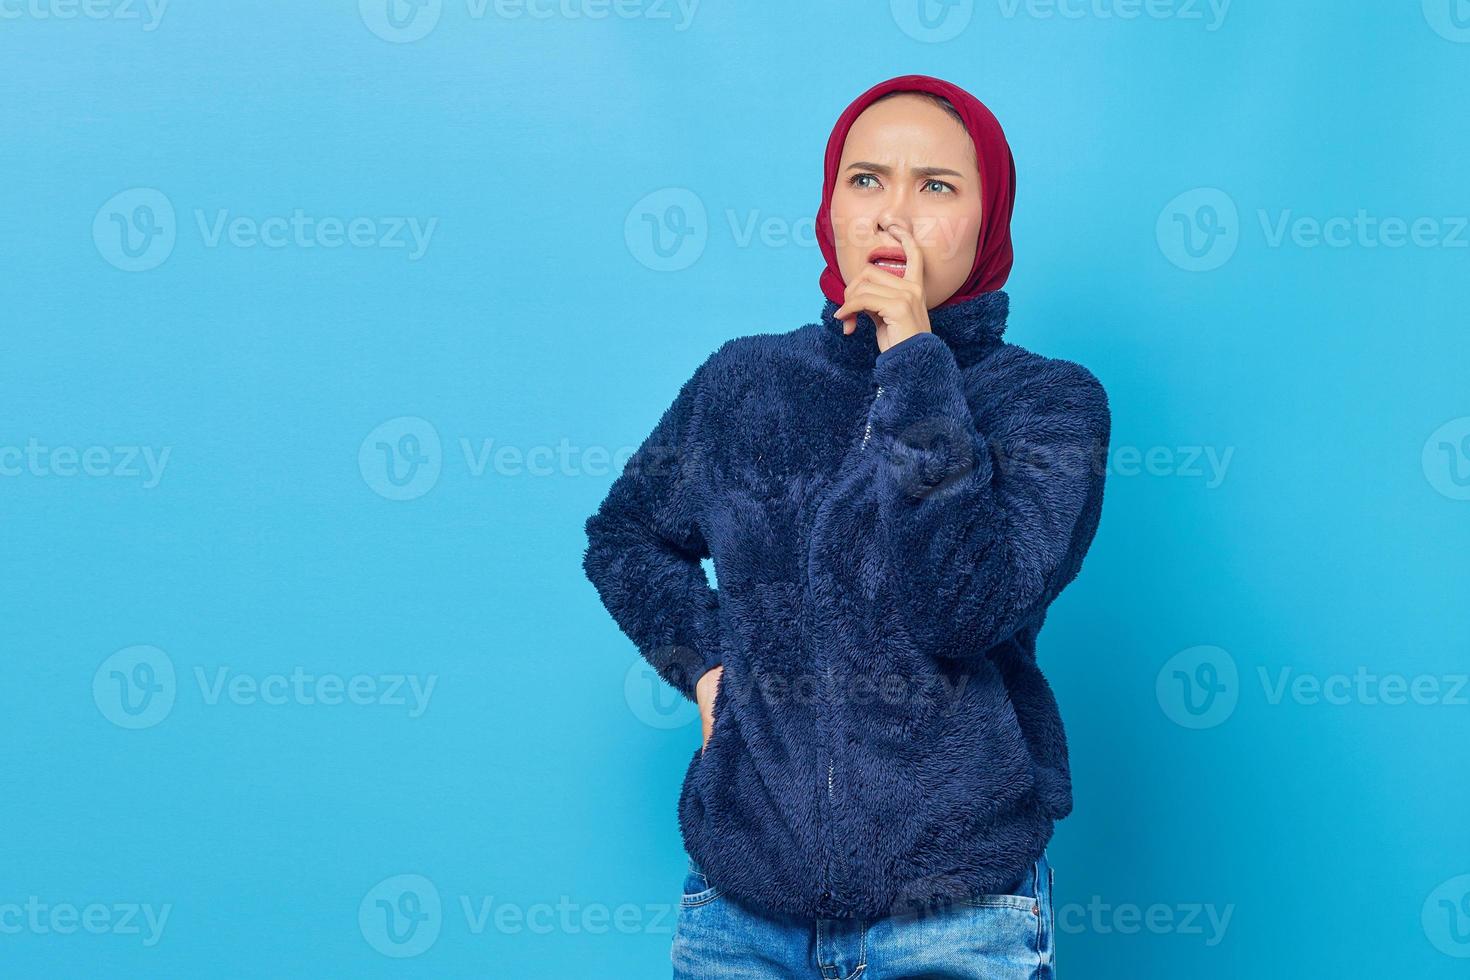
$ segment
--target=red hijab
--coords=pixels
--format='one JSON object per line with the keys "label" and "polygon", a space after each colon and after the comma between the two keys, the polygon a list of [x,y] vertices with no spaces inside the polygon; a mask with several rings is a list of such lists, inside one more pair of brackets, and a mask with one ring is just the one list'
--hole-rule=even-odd
{"label": "red hijab", "polygon": [[816,222],[816,234],[826,265],[820,277],[820,287],[827,298],[841,305],[845,297],[845,284],[839,269],[830,214],[833,192],[848,131],[859,114],[880,97],[893,91],[912,90],[943,96],[951,102],[962,117],[975,147],[983,197],[981,238],[970,274],[955,294],[935,308],[948,306],[1000,288],[1007,280],[1013,260],[1010,224],[1014,206],[1015,168],[1011,150],[998,120],[985,105],[963,88],[927,75],[903,75],[880,82],[854,100],[842,113],[832,131],[826,147],[822,199]]}

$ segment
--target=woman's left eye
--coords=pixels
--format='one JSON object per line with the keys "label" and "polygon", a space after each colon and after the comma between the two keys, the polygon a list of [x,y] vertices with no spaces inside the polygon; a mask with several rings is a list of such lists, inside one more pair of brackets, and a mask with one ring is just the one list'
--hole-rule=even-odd
{"label": "woman's left eye", "polygon": [[936,179],[932,179],[926,182],[926,188],[938,188],[940,193],[950,193],[954,192],[954,188],[950,185],[942,181]]}

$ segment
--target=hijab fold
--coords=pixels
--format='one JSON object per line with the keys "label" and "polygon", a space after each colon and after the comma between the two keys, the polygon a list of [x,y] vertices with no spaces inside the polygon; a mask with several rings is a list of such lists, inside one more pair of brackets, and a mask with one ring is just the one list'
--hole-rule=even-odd
{"label": "hijab fold", "polygon": [[982,226],[974,263],[967,279],[953,295],[934,308],[943,308],[1003,287],[1014,261],[1010,229],[1015,190],[1015,166],[1011,150],[998,120],[982,102],[959,86],[931,76],[915,74],[893,77],[874,86],[855,99],[841,114],[829,137],[825,153],[823,191],[816,222],[817,237],[826,265],[819,278],[822,291],[828,299],[839,304],[844,301],[846,284],[840,273],[830,213],[833,194],[847,134],[858,115],[880,97],[894,91],[919,91],[948,98],[961,115],[975,148],[982,192]]}

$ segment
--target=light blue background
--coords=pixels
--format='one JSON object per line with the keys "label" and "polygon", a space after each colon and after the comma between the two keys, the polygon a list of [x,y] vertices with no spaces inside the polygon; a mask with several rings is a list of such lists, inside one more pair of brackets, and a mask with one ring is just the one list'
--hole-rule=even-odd
{"label": "light blue background", "polygon": [[[172,2],[155,23],[141,5],[66,19],[67,0],[8,0],[0,24],[0,228],[6,265],[0,288],[0,533],[4,549],[0,905],[169,905],[160,941],[120,931],[59,933],[0,914],[0,975],[28,976],[664,977],[683,862],[674,805],[699,724],[658,696],[580,570],[584,520],[695,365],[729,336],[793,329],[821,309],[811,225],[826,133],[847,101],[883,77],[915,71],[949,78],[984,98],[1006,126],[1019,166],[1010,340],[1090,367],[1111,393],[1114,456],[1102,526],[1081,576],[1054,607],[1039,646],[1069,729],[1077,806],[1054,840],[1061,977],[1463,976],[1470,953],[1470,784],[1466,590],[1470,535],[1467,247],[1390,246],[1356,234],[1343,248],[1269,236],[1275,221],[1357,216],[1429,220],[1443,242],[1470,211],[1469,44],[1444,3],[1233,3],[1220,20],[1203,3],[1165,2],[1127,20],[1114,0],[1052,8],[989,0],[925,27],[904,3],[699,4],[691,17],[649,0],[603,18],[496,14],[448,0],[396,34],[372,2]],[[291,216],[435,222],[427,249],[210,244],[195,218]],[[297,670],[388,687],[391,674],[435,682],[427,707],[213,699],[197,683],[223,669],[256,681]],[[173,707],[150,727],[130,729],[103,661],[136,645],[175,674]],[[1281,671],[1323,683],[1361,669],[1439,685],[1430,704],[1272,696]],[[173,208],[173,245],[152,268],[128,272],[113,216],[142,222],[140,187]],[[374,925],[377,896],[405,889],[443,910],[401,947]],[[410,435],[426,463],[405,489],[390,482],[376,446]],[[461,444],[568,454],[539,469],[467,459]],[[15,463],[29,443],[93,453],[92,476],[59,460]],[[160,479],[128,475],[122,446],[170,452]],[[644,218],[663,223],[662,255]]]}

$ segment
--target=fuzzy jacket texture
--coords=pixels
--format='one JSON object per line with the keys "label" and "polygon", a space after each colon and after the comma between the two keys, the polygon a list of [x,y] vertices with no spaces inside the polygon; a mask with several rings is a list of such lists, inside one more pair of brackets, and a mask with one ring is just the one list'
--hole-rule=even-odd
{"label": "fuzzy jacket texture", "polygon": [[[765,909],[812,917],[879,917],[1002,890],[1038,857],[1072,804],[1067,744],[1056,700],[1036,661],[1036,638],[1050,603],[1076,576],[1099,523],[1110,422],[1106,390],[1078,363],[1039,355],[1003,340],[1009,296],[997,290],[929,312],[931,328],[880,351],[867,313],[847,337],[828,299],[819,320],[787,332],[734,337],[697,368],[586,522],[585,571],[614,620],[663,679],[692,701],[700,674],[723,663],[709,744],[693,753],[679,794],[678,823],[687,851],[727,895]],[[700,564],[708,556],[715,567],[715,589]]]}

